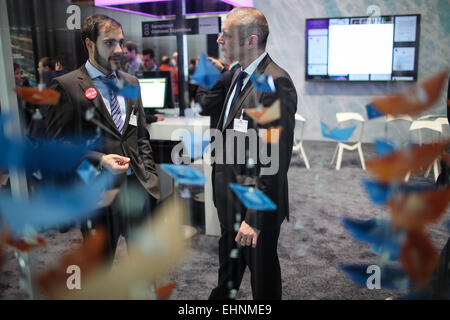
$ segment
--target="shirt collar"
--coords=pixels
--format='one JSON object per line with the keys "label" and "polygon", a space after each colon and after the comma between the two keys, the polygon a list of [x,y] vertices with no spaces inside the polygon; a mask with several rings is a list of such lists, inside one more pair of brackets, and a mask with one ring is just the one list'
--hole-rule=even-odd
{"label": "shirt collar", "polygon": [[267,54],[267,52],[265,52],[262,54],[247,67],[244,71],[247,73],[249,77],[254,73],[260,63],[265,57]]}
{"label": "shirt collar", "polygon": [[[89,60],[88,59],[85,65],[87,71],[91,79],[93,79],[97,78],[101,76],[105,77],[106,75],[91,64]],[[117,75],[115,71],[114,74],[117,78]]]}

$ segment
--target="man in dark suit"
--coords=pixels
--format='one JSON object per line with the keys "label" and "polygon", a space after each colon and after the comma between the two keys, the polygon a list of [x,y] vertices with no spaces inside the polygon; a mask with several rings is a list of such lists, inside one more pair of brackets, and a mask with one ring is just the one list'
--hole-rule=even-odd
{"label": "man in dark suit", "polygon": [[[221,236],[219,242],[219,269],[218,286],[211,292],[210,299],[234,299],[239,288],[246,266],[250,269],[251,277],[253,299],[281,299],[281,271],[277,253],[277,245],[281,225],[284,219],[289,217],[287,172],[291,158],[297,101],[296,90],[287,72],[280,68],[270,57],[265,50],[269,29],[267,21],[261,12],[252,8],[235,8],[227,15],[222,32],[217,41],[221,45],[224,56],[239,61],[242,71],[234,74],[218,123],[218,129],[222,131],[224,160],[233,150],[235,155],[244,152],[245,164],[231,163],[220,164],[216,158],[213,167],[215,198],[221,229]],[[269,165],[258,159],[252,159],[248,149],[251,143],[247,143],[243,151],[230,143],[227,133],[233,131],[237,134],[248,134],[252,131],[263,133],[261,129],[282,126],[278,144],[265,146],[272,151],[272,164],[278,165],[276,172],[265,171]],[[229,187],[229,182],[253,186],[263,192],[277,205],[277,209],[272,211],[255,211],[244,208]],[[276,100],[280,101],[281,117],[263,126],[256,124],[242,110],[255,107],[259,104],[270,107]],[[256,91],[249,78],[253,74],[272,76],[276,90],[275,93]],[[243,127],[238,118],[248,122]],[[263,148],[264,144],[259,140],[258,148]]]}
{"label": "man in dark suit", "polygon": [[[141,98],[134,100],[116,94],[105,85],[105,78],[115,81],[121,80],[136,85],[140,84],[136,78],[118,70],[122,56],[124,38],[122,26],[112,18],[102,15],[94,15],[85,19],[82,26],[82,40],[89,54],[89,60],[79,69],[54,79],[51,87],[61,93],[60,105],[49,107],[47,137],[62,140],[73,138],[91,139],[98,136],[98,148],[89,154],[89,160],[103,170],[107,170],[117,175],[118,185],[121,189],[112,205],[99,214],[97,218],[81,228],[85,236],[89,228],[106,227],[108,237],[105,249],[106,258],[113,259],[118,238],[121,234],[127,236],[130,228],[138,224],[149,215],[153,206],[160,195],[159,182],[154,163]],[[131,199],[131,193],[141,195],[136,199]],[[140,207],[133,209],[137,204],[132,201],[139,201]]]}

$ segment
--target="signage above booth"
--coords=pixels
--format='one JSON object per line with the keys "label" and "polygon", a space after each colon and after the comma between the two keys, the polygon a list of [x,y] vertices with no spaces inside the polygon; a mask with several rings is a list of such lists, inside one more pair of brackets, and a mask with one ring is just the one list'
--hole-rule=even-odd
{"label": "signage above booth", "polygon": [[[176,16],[176,1],[172,0],[95,0],[95,6],[143,15],[155,17],[161,17]],[[254,0],[186,0],[186,14],[189,15],[216,14],[226,13],[230,11],[235,7],[253,7],[254,3]]]}
{"label": "signage above booth", "polygon": [[183,28],[176,28],[176,20],[151,21],[142,23],[142,33],[143,37],[169,36],[173,35],[182,34],[190,35],[197,34],[216,34],[220,33],[220,17],[206,17],[208,18],[190,19],[185,19]]}

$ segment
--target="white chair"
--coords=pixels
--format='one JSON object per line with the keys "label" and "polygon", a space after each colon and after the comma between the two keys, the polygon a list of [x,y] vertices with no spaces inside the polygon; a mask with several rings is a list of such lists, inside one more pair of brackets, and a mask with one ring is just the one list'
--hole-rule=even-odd
{"label": "white chair", "polygon": [[388,126],[389,124],[400,120],[409,122],[410,124],[414,121],[413,120],[409,115],[396,116],[396,117],[389,115],[386,116],[385,129],[385,138],[388,139]]}
{"label": "white chair", "polygon": [[299,114],[295,114],[295,120],[296,126],[301,123],[302,124],[301,129],[300,139],[298,140],[294,138],[294,142],[293,151],[296,152],[300,151],[299,155],[301,159],[302,158],[303,158],[305,165],[307,169],[310,169],[310,165],[307,157],[303,147],[303,137],[305,125],[306,120],[300,115]]}
{"label": "white chair", "polygon": [[362,169],[366,171],[366,168],[362,148],[362,140],[364,129],[365,120],[359,113],[353,112],[340,112],[336,113],[336,117],[338,125],[346,121],[353,120],[359,121],[361,124],[360,136],[358,142],[351,144],[343,142],[338,142],[332,159],[330,165],[334,162],[337,153],[336,170],[340,170],[341,166],[343,152],[344,150],[353,151],[357,150],[360,158]]}
{"label": "white chair", "polygon": [[[427,129],[432,131],[432,143],[438,140],[442,132],[442,125],[439,121],[421,120],[415,120],[411,125],[409,131],[409,138],[411,142],[411,132],[417,130],[418,134],[419,141],[419,145],[423,145],[422,129]],[[427,177],[432,167],[434,172],[435,182],[439,175],[439,160],[440,159],[436,158],[433,163],[427,170],[424,177]],[[410,174],[409,172],[405,178],[406,183],[410,179]],[[437,137],[434,136],[433,132],[437,132]],[[431,117],[426,118],[430,119]]]}

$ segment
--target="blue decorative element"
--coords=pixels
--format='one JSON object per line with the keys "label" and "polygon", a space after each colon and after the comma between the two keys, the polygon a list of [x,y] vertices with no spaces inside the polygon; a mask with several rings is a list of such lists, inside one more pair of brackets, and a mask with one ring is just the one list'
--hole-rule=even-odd
{"label": "blue decorative element", "polygon": [[83,161],[77,169],[77,172],[81,179],[87,184],[91,183],[95,178],[97,176],[100,174],[100,171],[93,166],[89,161],[85,160],[83,160]]}
{"label": "blue decorative element", "polygon": [[55,140],[52,141],[39,139],[35,139],[33,143],[23,140],[13,140],[5,137],[3,128],[4,118],[0,118],[0,150],[2,150],[2,155],[0,158],[0,169],[6,170],[13,169],[23,170],[31,174],[39,169],[44,176],[48,176],[54,173],[66,173],[71,172],[78,166],[82,159],[90,149],[94,148],[95,146],[86,147],[86,143],[79,141],[72,141],[69,143],[62,143]]}
{"label": "blue decorative element", "polygon": [[393,142],[385,139],[375,139],[375,141],[374,142],[377,155],[381,157],[389,154],[395,151],[395,147]]}
{"label": "blue decorative element", "polygon": [[42,232],[46,230],[72,224],[89,218],[99,212],[96,209],[103,193],[113,182],[115,178],[110,174],[105,174],[87,184],[81,183],[68,188],[62,188],[59,186],[47,186],[36,192],[29,200],[23,199],[11,199],[10,195],[6,193],[0,193],[0,215],[2,216],[7,228],[17,235],[25,235],[30,232]]}
{"label": "blue decorative element", "polygon": [[379,245],[373,244],[370,248],[371,251],[375,254],[390,262],[397,262],[400,254],[400,247],[398,247]]}
{"label": "blue decorative element", "polygon": [[140,90],[140,86],[125,82],[119,80],[117,83],[111,79],[105,78],[106,79],[102,79],[102,80],[108,88],[118,96],[122,96],[129,99],[136,100],[139,98]]}
{"label": "blue decorative element", "polygon": [[392,194],[392,189],[390,185],[376,182],[368,180],[364,179],[366,180],[363,180],[363,184],[371,200],[374,204],[381,205],[385,205],[391,196]]}
{"label": "blue decorative element", "polygon": [[322,134],[324,137],[340,141],[347,141],[351,136],[356,128],[356,126],[353,126],[345,128],[340,128],[336,127],[330,130],[328,126],[323,122],[321,120],[321,124]]}
{"label": "blue decorative element", "polygon": [[257,74],[253,74],[250,78],[256,90],[259,91],[272,93],[276,92],[275,86],[274,83],[272,76],[263,75]]}
{"label": "blue decorative element", "polygon": [[[384,266],[380,268],[380,289],[405,289],[409,288],[413,285],[403,270],[396,267]],[[340,268],[347,276],[359,286],[363,287],[367,287],[368,283],[368,279],[374,274],[371,268],[370,269],[371,265],[341,265]],[[373,283],[371,280],[369,283]]]}
{"label": "blue decorative element", "polygon": [[403,184],[395,185],[385,184],[369,180],[364,179],[363,182],[364,187],[370,198],[373,203],[379,205],[384,205],[387,203],[394,193],[399,193],[406,194],[414,192],[418,192],[429,191],[437,188],[434,184],[428,183]]}
{"label": "blue decorative element", "polygon": [[405,239],[405,230],[395,230],[390,221],[379,219],[372,219],[364,221],[346,218],[345,217],[341,220],[345,229],[356,239],[360,241],[375,245],[375,248],[382,249],[385,251],[391,252],[397,255]]}
{"label": "blue decorative element", "polygon": [[202,53],[192,78],[196,83],[203,87],[210,90],[221,76],[221,74],[207,57],[206,54]]}
{"label": "blue decorative element", "polygon": [[204,139],[202,134],[195,134],[194,132],[183,130],[181,134],[181,138],[184,145],[183,150],[187,153],[183,155],[194,159],[201,158],[206,148],[210,143],[210,139]]}
{"label": "blue decorative element", "polygon": [[367,104],[369,105],[366,105],[366,109],[369,121],[371,119],[372,119],[384,116],[384,113],[381,112],[372,105],[371,104]]}
{"label": "blue decorative element", "polygon": [[239,198],[246,208],[261,211],[267,211],[276,210],[277,208],[276,204],[267,196],[259,190],[253,187],[244,186],[232,183],[229,184],[229,185],[236,195]]}
{"label": "blue decorative element", "polygon": [[193,168],[189,166],[185,165],[167,164],[161,164],[161,168],[177,181],[180,185],[204,185],[206,181],[206,177],[202,174]]}

